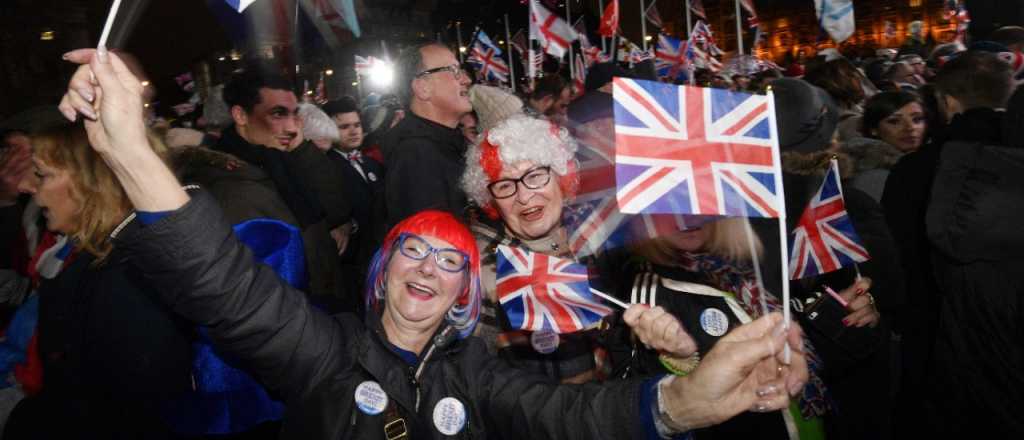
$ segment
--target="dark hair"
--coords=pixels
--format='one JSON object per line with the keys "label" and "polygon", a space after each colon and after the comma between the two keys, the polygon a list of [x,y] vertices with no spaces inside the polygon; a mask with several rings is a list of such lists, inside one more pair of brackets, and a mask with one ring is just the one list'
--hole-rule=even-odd
{"label": "dark hair", "polygon": [[447,46],[435,41],[429,41],[421,40],[418,44],[403,49],[397,60],[395,75],[396,93],[404,106],[408,106],[412,99],[412,83],[420,72],[424,69],[422,49],[433,46],[450,50]]}
{"label": "dark hair", "polygon": [[556,100],[566,88],[569,87],[569,83],[559,74],[549,74],[539,79],[535,83],[534,89],[529,98],[535,100],[539,100],[552,95]]}
{"label": "dark hair", "polygon": [[993,41],[1008,46],[1024,43],[1024,27],[1018,26],[1004,26],[997,29],[990,34],[988,40]]}
{"label": "dark hair", "polygon": [[323,105],[322,109],[328,116],[332,117],[338,114],[350,113],[359,111],[359,109],[355,99],[349,96],[344,96],[338,99],[330,101]]}
{"label": "dark hair", "polygon": [[254,106],[260,103],[260,89],[284,90],[294,92],[293,83],[287,78],[278,74],[260,71],[258,68],[237,73],[232,76],[224,87],[223,98],[229,109],[237,105],[241,107],[247,112],[251,112]]}
{"label": "dark hair", "polygon": [[821,64],[815,68],[807,70],[804,80],[825,90],[841,107],[852,107],[861,103],[865,97],[862,85],[862,75],[850,61],[844,58],[832,60]]}
{"label": "dark hair", "polygon": [[918,88],[916,91],[920,98],[925,112],[926,122],[924,141],[928,143],[941,137],[946,125],[945,116],[941,110],[936,88],[933,84],[925,84]]}
{"label": "dark hair", "polygon": [[20,135],[21,136],[30,137],[30,133],[26,130],[16,128],[11,129],[7,129],[0,132],[0,139],[6,139],[11,136],[16,136]]}
{"label": "dark hair", "polygon": [[999,108],[1004,106],[1013,90],[1014,86],[1011,66],[995,54],[971,50],[964,53],[944,65],[934,80],[936,87],[941,93],[952,96],[960,102],[964,109],[984,107],[989,108]]}
{"label": "dark hair", "polygon": [[881,121],[888,117],[910,103],[918,103],[924,110],[924,105],[920,97],[916,93],[904,91],[889,91],[876,94],[866,101],[862,120],[861,133],[866,137],[874,137],[871,133],[872,130],[877,128]]}

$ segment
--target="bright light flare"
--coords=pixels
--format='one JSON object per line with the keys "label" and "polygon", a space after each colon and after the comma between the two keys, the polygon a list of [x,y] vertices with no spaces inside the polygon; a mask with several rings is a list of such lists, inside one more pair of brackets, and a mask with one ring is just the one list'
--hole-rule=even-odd
{"label": "bright light flare", "polygon": [[393,70],[391,66],[384,63],[377,63],[371,67],[368,75],[370,80],[375,86],[384,87],[390,86],[393,80]]}

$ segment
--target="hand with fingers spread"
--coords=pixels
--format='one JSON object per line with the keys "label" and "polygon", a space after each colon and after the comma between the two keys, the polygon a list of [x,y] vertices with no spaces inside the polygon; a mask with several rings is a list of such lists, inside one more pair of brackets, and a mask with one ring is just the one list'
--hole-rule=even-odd
{"label": "hand with fingers spread", "polygon": [[[659,390],[666,424],[677,431],[686,431],[721,423],[742,412],[749,410],[763,412],[778,410],[788,407],[790,397],[801,390],[808,377],[808,372],[803,350],[801,332],[798,326],[792,323],[787,331],[782,324],[782,315],[773,313],[752,322],[736,328],[719,340],[694,371],[686,376],[673,378]],[[790,364],[784,364],[784,347],[788,341],[791,348]]]}
{"label": "hand with fingers spread", "polygon": [[686,333],[679,321],[672,315],[660,306],[652,308],[643,304],[634,304],[626,310],[623,316],[624,320],[632,329],[641,342],[653,349],[680,357],[688,357],[697,351],[697,344],[690,335]]}
{"label": "hand with fingers spread", "polygon": [[872,279],[863,277],[839,293],[842,298],[847,302],[847,308],[851,313],[843,318],[843,324],[849,327],[861,327],[868,326],[873,327],[877,325],[881,317],[876,305],[874,297],[869,291],[872,285]]}

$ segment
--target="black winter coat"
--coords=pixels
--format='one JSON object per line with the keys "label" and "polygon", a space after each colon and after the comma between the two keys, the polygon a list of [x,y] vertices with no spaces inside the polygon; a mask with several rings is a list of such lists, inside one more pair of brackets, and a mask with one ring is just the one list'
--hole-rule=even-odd
{"label": "black winter coat", "polygon": [[449,212],[464,220],[468,200],[460,185],[461,178],[465,167],[465,139],[457,129],[444,126],[408,112],[406,117],[386,134],[381,144],[387,176],[385,187],[385,202],[387,214],[387,230],[406,217],[426,209],[437,209]]}
{"label": "black winter coat", "polygon": [[455,438],[558,438],[562,439],[639,438],[641,434],[639,395],[641,384],[635,381],[621,381],[611,385],[556,386],[541,377],[521,373],[488,354],[482,342],[472,336],[423,356],[423,372],[415,381],[413,370],[392,350],[375,315],[371,314],[366,327],[350,314],[332,318],[313,308],[301,295],[297,295],[266,266],[254,264],[251,253],[235,239],[212,200],[205,194],[196,194],[188,204],[158,222],[145,226],[129,225],[118,244],[130,250],[145,275],[163,289],[162,298],[171,308],[207,327],[218,348],[239,358],[245,367],[282,395],[288,407],[281,438],[348,439],[384,438],[384,416],[367,414],[358,409],[353,398],[357,385],[366,381],[378,382],[403,418],[412,438],[443,438],[432,422],[435,408],[442,398],[453,397],[465,406],[468,421]]}

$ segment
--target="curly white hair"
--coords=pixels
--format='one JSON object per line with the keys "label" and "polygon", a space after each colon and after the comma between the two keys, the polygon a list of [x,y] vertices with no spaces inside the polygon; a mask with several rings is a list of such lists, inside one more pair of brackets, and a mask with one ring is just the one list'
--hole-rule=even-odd
{"label": "curly white hair", "polygon": [[336,124],[326,113],[314,104],[306,103],[301,103],[298,107],[298,114],[303,121],[303,137],[306,139],[328,139],[335,143],[340,140],[340,135]]}
{"label": "curly white hair", "polygon": [[[559,127],[548,121],[523,115],[510,118],[500,123],[480,137],[480,140],[470,147],[466,155],[466,168],[463,174],[461,184],[464,191],[479,207],[488,207],[493,199],[487,187],[495,176],[489,173],[500,173],[500,169],[526,161],[532,162],[536,166],[547,166],[559,176],[564,176],[576,167],[572,166],[577,148],[577,143],[565,128]],[[498,163],[488,163],[487,148],[496,148]]]}

